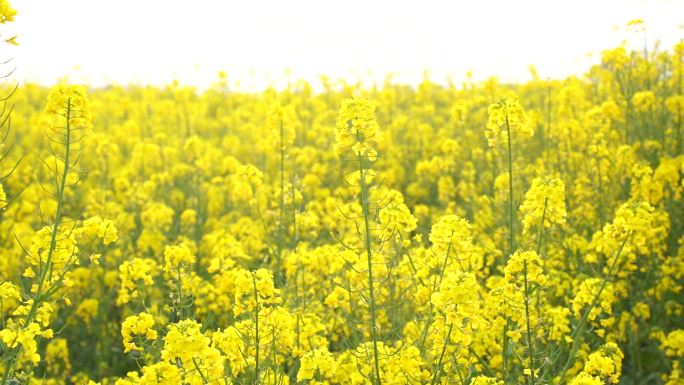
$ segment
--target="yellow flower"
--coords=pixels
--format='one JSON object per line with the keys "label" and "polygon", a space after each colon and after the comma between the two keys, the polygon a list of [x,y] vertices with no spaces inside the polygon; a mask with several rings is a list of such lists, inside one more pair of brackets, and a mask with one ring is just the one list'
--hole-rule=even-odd
{"label": "yellow flower", "polygon": [[143,312],[126,318],[122,324],[121,332],[123,337],[123,343],[125,348],[124,352],[128,352],[132,350],[139,350],[143,348],[135,342],[137,342],[136,337],[139,339],[150,340],[155,340],[158,336],[156,331],[152,328],[154,325],[154,320],[152,315]]}
{"label": "yellow flower", "polygon": [[99,306],[99,300],[92,298],[88,298],[81,302],[78,307],[76,311],[76,315],[83,320],[84,324],[90,324],[93,318],[97,315]]}
{"label": "yellow flower", "polygon": [[584,372],[590,375],[599,377],[607,380],[614,384],[618,383],[622,370],[622,361],[624,357],[622,352],[615,343],[609,342],[601,347],[598,351],[590,354],[584,368]]}
{"label": "yellow flower", "polygon": [[609,282],[605,284],[604,289],[599,293],[601,285],[601,279],[597,278],[587,278],[581,282],[571,302],[574,315],[579,318],[582,314],[583,309],[588,305],[592,304],[595,297],[599,296],[596,304],[588,314],[588,320],[592,321],[598,317],[601,313],[612,314],[612,306],[617,300],[614,291],[613,284]]}
{"label": "yellow flower", "polygon": [[560,179],[554,178],[540,177],[534,179],[530,188],[526,193],[524,202],[520,207],[520,212],[524,215],[523,220],[523,231],[527,232],[543,220],[543,227],[548,228],[555,224],[564,224],[567,216],[565,202],[565,185]]}
{"label": "yellow flower", "polygon": [[[76,85],[58,85],[52,89],[49,95],[45,112],[51,116],[50,129],[60,133],[68,127],[72,131],[85,131],[85,133],[89,133],[92,127],[92,118],[89,101],[87,97],[85,87]],[[85,134],[81,132],[79,136]]]}
{"label": "yellow flower", "polygon": [[0,182],[0,209],[2,209],[7,203],[7,197],[2,184]]}
{"label": "yellow flower", "polygon": [[470,385],[503,385],[503,381],[501,380],[497,380],[496,378],[488,377],[482,375],[474,377],[471,381]]}
{"label": "yellow flower", "polygon": [[632,98],[632,102],[636,110],[642,112],[647,112],[653,109],[656,98],[653,91],[641,91],[635,93]]}
{"label": "yellow flower", "polygon": [[532,125],[523,108],[516,97],[511,97],[490,105],[488,109],[489,119],[486,127],[485,134],[490,147],[494,147],[507,146],[508,140],[514,141],[520,138],[531,137],[534,133]]}
{"label": "yellow flower", "polygon": [[509,259],[505,268],[505,277],[507,281],[514,282],[522,287],[525,278],[529,283],[535,283],[539,285],[545,285],[547,279],[543,271],[543,264],[541,259],[535,251],[516,251]]}
{"label": "yellow flower", "polygon": [[97,265],[100,263],[101,255],[102,254],[96,253],[90,255],[89,259],[92,264]]}
{"label": "yellow flower", "polygon": [[[471,256],[474,251],[474,246],[470,229],[470,225],[467,220],[453,214],[443,216],[433,225],[429,235],[429,239],[432,244],[432,251],[438,258],[438,262],[440,266],[445,263],[452,263],[444,260],[447,256],[456,261],[454,267],[463,270],[469,270],[471,267]],[[430,266],[436,268],[439,266]]]}
{"label": "yellow flower", "polygon": [[[343,157],[350,156],[360,157],[371,162],[375,161],[377,157],[376,147],[376,143],[378,139],[378,125],[375,114],[375,107],[368,99],[360,98],[351,98],[344,101],[337,118],[336,130],[335,137],[337,154]],[[351,160],[355,158],[345,159]]]}
{"label": "yellow flower", "polygon": [[662,347],[667,355],[673,357],[684,357],[684,330],[679,329],[673,331],[668,334],[665,340],[662,344]]}
{"label": "yellow flower", "polygon": [[103,219],[98,216],[94,216],[84,221],[80,230],[80,234],[90,239],[94,238],[98,238],[102,239],[104,245],[108,245],[118,240],[118,231],[113,222],[113,221],[107,219]]}
{"label": "yellow flower", "polygon": [[0,338],[8,348],[15,348],[18,346],[22,346],[22,356],[27,358],[32,364],[37,364],[40,360],[40,356],[37,351],[37,344],[36,337],[41,335],[41,329],[38,323],[33,322],[28,325],[28,327],[23,327],[19,324],[14,322],[14,320],[9,320],[4,329],[0,330]]}
{"label": "yellow flower", "polygon": [[169,326],[168,331],[164,339],[164,347],[161,353],[161,357],[163,361],[181,364],[186,369],[185,374],[196,380],[193,381],[201,381],[202,378],[220,378],[223,374],[224,363],[225,358],[221,356],[219,351],[214,347],[210,346],[211,339],[203,334],[200,329],[201,325],[195,321],[188,319]]}
{"label": "yellow flower", "polygon": [[133,298],[137,298],[140,294],[138,290],[139,286],[148,286],[153,285],[154,281],[153,273],[157,270],[157,263],[150,259],[134,258],[130,261],[126,261],[119,266],[119,277],[121,283],[117,300],[118,305],[127,303]]}
{"label": "yellow flower", "polygon": [[295,139],[295,131],[296,115],[294,109],[291,105],[285,106],[278,104],[272,110],[268,119],[268,125],[270,132],[270,140],[277,151],[284,150],[293,144]]}
{"label": "yellow flower", "polygon": [[0,0],[0,24],[6,24],[4,23],[15,21],[16,11],[9,3],[9,1],[5,0]]}
{"label": "yellow flower", "polygon": [[159,385],[174,385],[183,383],[180,369],[176,365],[162,361],[142,368],[142,375],[140,379],[140,384]]}
{"label": "yellow flower", "polygon": [[584,372],[581,372],[580,374],[570,381],[570,385],[604,385],[600,378],[597,376],[592,376]]}
{"label": "yellow flower", "polygon": [[666,98],[666,106],[668,111],[681,119],[684,114],[684,96],[680,95],[674,95]]}
{"label": "yellow flower", "polygon": [[186,268],[193,265],[195,262],[195,257],[185,243],[181,243],[176,246],[167,246],[164,252],[165,266],[164,268],[166,273],[175,273],[180,268]]}
{"label": "yellow flower", "polygon": [[480,288],[473,273],[457,272],[455,273],[450,273],[444,277],[438,291],[432,294],[431,301],[436,310],[444,312],[446,316],[446,320],[447,324],[453,324],[462,327],[462,323],[466,320],[472,325],[477,326],[477,319],[480,315],[479,311],[481,306],[481,301],[479,296]]}
{"label": "yellow flower", "polygon": [[300,360],[300,367],[297,376],[297,381],[301,381],[313,379],[315,374],[317,371],[329,378],[334,378],[335,374],[334,367],[334,359],[331,353],[326,349],[316,349],[304,355]]}
{"label": "yellow flower", "polygon": [[0,310],[3,314],[15,309],[21,301],[21,294],[19,290],[15,285],[10,282],[2,282],[0,285]]}

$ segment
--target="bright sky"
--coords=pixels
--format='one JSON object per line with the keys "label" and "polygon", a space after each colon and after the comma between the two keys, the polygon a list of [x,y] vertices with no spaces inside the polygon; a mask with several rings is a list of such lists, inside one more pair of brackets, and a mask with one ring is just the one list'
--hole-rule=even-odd
{"label": "bright sky", "polygon": [[470,69],[478,80],[494,75],[506,80],[525,80],[529,78],[528,64],[534,64],[542,77],[561,77],[571,73],[582,73],[603,49],[617,46],[627,35],[622,27],[631,19],[640,18],[646,22],[648,40],[660,39],[667,50],[684,35],[684,0],[453,0],[449,1],[355,0],[333,1],[313,0],[115,0],[12,0],[18,12],[14,30],[21,45],[12,52],[18,67],[15,77],[20,81],[35,81],[50,84],[67,75],[72,82],[83,82],[98,86],[113,82],[123,83],[162,84],[177,79],[182,83],[206,87],[220,70],[227,71],[231,84],[239,79],[243,89],[260,89],[272,84],[280,87],[287,83],[286,69],[291,71],[290,78],[316,81],[320,74],[351,80],[380,81],[391,72],[398,81],[416,84],[428,69],[434,81],[461,80]]}

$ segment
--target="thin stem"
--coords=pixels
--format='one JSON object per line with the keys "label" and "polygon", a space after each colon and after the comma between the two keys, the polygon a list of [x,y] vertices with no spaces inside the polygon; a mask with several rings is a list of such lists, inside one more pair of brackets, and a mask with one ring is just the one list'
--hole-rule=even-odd
{"label": "thin stem", "polygon": [[[510,126],[508,116],[507,114],[505,120],[507,133],[508,155],[509,190],[509,195],[508,199],[509,207],[509,255],[513,254],[515,249],[514,226],[513,179],[512,160],[512,142]],[[503,357],[503,376],[504,384],[506,384],[507,378],[507,361],[508,339],[507,334],[509,321],[507,316],[504,330],[502,351]],[[507,259],[506,253],[503,257],[503,265],[505,266]]]}
{"label": "thin stem", "polygon": [[506,384],[508,376],[508,356],[507,352],[508,348],[508,338],[507,334],[509,325],[509,320],[508,316],[505,316],[505,322],[503,330],[502,354],[502,375],[504,384]]}
{"label": "thin stem", "polygon": [[[453,230],[450,237],[450,241],[447,247],[447,251],[445,255],[444,261],[440,269],[439,280],[438,277],[434,277],[433,283],[432,292],[435,292],[439,286],[440,286],[444,276],[448,261],[452,246],[451,237],[453,234]],[[430,301],[430,309],[427,316],[425,325],[421,334],[421,342],[419,346],[424,347],[430,325],[432,321],[433,317],[433,311],[434,305]]]}
{"label": "thin stem", "polygon": [[[682,139],[681,135],[682,117],[681,107],[678,111],[678,115],[676,131],[676,143],[675,154],[680,154],[682,149]],[[682,61],[683,55],[680,54],[678,64],[678,93],[681,97],[682,93],[683,76]],[[680,45],[684,43],[684,39],[680,39]]]}
{"label": "thin stem", "polygon": [[255,374],[254,385],[259,385],[259,359],[260,351],[259,328],[259,303],[258,292],[256,282],[256,278],[253,274],[253,281],[255,304],[254,316],[255,318]]}
{"label": "thin stem", "polygon": [[436,385],[441,371],[442,362],[445,355],[446,349],[447,348],[451,333],[453,328],[453,324],[450,324],[449,327],[440,356],[438,360],[435,374],[431,382],[431,385]]}
{"label": "thin stem", "polygon": [[179,320],[183,320],[183,294],[182,279],[181,270],[182,268],[180,263],[179,262],[177,275],[178,281],[178,304],[177,315]]}
{"label": "thin stem", "polygon": [[539,225],[537,241],[537,249],[536,251],[539,256],[540,253],[542,244],[542,240],[544,232],[543,230],[544,228],[544,223],[547,209],[548,205],[548,197],[545,198],[545,199],[543,211],[540,224]]}
{"label": "thin stem", "polygon": [[604,218],[603,195],[603,189],[602,178],[603,180],[601,169],[601,157],[596,158],[597,163],[598,181],[598,200],[599,222],[600,220],[599,226],[602,226],[604,222]]}
{"label": "thin stem", "polygon": [[529,384],[531,385],[535,383],[535,378],[534,380],[535,372],[534,363],[533,359],[534,355],[533,345],[531,340],[532,338],[532,332],[531,327],[529,305],[530,297],[529,292],[528,271],[528,267],[527,260],[524,260],[523,266],[524,278],[525,311],[527,334],[527,344],[528,352],[529,368],[531,372]]}
{"label": "thin stem", "polygon": [[56,247],[58,232],[62,217],[62,212],[63,198],[70,162],[70,155],[71,130],[70,126],[71,112],[71,99],[67,99],[66,125],[65,142],[65,152],[63,172],[58,192],[57,207],[55,217],[55,222],[52,233],[49,252],[46,261],[46,268],[41,271],[41,273],[36,294],[40,293],[49,269],[54,251]]}
{"label": "thin stem", "polygon": [[365,247],[367,256],[369,292],[370,300],[370,327],[374,356],[374,372],[373,385],[381,385],[381,381],[379,365],[379,353],[377,340],[376,319],[376,307],[375,300],[372,254],[369,218],[369,201],[368,192],[365,180],[365,171],[363,167],[362,155],[358,154],[359,169],[360,175],[360,203],[362,207],[364,222]]}
{"label": "thin stem", "polygon": [[[508,154],[509,187],[509,197],[508,201],[509,205],[509,255],[513,255],[515,248],[514,223],[514,214],[513,189],[512,150],[512,142],[510,126],[508,117],[506,114],[506,128],[507,132]],[[504,265],[507,259],[504,255]]]}
{"label": "thin stem", "polygon": [[282,252],[284,248],[284,220],[285,215],[284,210],[285,203],[284,202],[285,197],[284,186],[284,177],[285,167],[284,163],[285,159],[284,136],[284,126],[282,118],[280,121],[280,190],[279,213],[278,245],[275,270],[275,279],[276,283],[281,283],[281,266]]}
{"label": "thin stem", "polygon": [[209,383],[206,377],[205,376],[202,372],[197,363],[195,357],[193,357],[192,360],[193,364],[200,376],[204,385]]}

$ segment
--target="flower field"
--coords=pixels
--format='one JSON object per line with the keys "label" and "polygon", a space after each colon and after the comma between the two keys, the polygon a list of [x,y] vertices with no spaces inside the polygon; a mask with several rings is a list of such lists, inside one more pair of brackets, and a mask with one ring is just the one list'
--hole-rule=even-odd
{"label": "flower field", "polygon": [[583,77],[505,84],[496,79],[445,86],[426,79],[416,88],[388,82],[372,87],[323,79],[321,92],[302,80],[285,89],[249,93],[232,90],[224,73],[205,91],[175,83],[165,87],[119,86],[96,88],[64,84],[53,87],[6,83],[2,92],[0,184],[0,384],[152,385],[259,384],[391,385],[684,384],[684,126],[684,42],[668,49],[631,51],[623,46],[605,51]]}

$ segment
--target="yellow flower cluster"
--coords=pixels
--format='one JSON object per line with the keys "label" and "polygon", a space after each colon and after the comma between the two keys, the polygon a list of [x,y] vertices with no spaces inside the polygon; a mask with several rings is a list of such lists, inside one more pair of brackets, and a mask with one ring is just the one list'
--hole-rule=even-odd
{"label": "yellow flower cluster", "polygon": [[684,330],[679,329],[673,331],[668,334],[664,342],[662,343],[665,353],[669,356],[681,357],[684,356]]}
{"label": "yellow flower cluster", "polygon": [[186,244],[182,243],[176,246],[166,246],[164,253],[164,258],[165,262],[164,269],[167,274],[176,274],[181,269],[187,268],[193,265],[195,261],[195,257]]}
{"label": "yellow flower cluster", "polygon": [[524,201],[520,207],[520,211],[523,216],[523,231],[526,233],[531,229],[538,226],[549,227],[555,224],[565,224],[567,215],[565,201],[565,185],[560,179],[539,177],[534,179],[530,188],[526,193]]}
{"label": "yellow flower cluster", "polygon": [[3,24],[15,21],[16,11],[7,0],[0,0],[0,23]]}
{"label": "yellow flower cluster", "polygon": [[429,239],[432,244],[432,251],[441,259],[450,257],[456,260],[456,267],[465,270],[470,270],[472,266],[471,256],[474,254],[474,247],[469,223],[464,219],[456,215],[447,215],[440,218],[432,227],[429,235]]}
{"label": "yellow flower cluster", "polygon": [[511,256],[505,268],[505,279],[510,282],[520,285],[525,281],[543,286],[546,282],[546,278],[544,274],[543,264],[541,259],[537,253],[533,251],[520,252],[518,251]]}
{"label": "yellow flower cluster", "polygon": [[98,238],[102,239],[103,245],[108,245],[118,240],[118,231],[113,221],[108,219],[103,219],[98,216],[95,216],[84,221],[77,235],[87,237],[91,239]]}
{"label": "yellow flower cluster", "polygon": [[154,278],[153,274],[156,270],[157,265],[155,261],[151,259],[133,258],[132,260],[123,262],[119,267],[120,290],[118,292],[117,302],[121,304],[128,303],[131,299],[140,297],[140,289],[145,286],[149,286],[154,284]]}
{"label": "yellow flower cluster", "polygon": [[586,362],[582,373],[600,379],[602,383],[610,383],[614,384],[618,383],[622,370],[622,362],[624,355],[617,345],[611,342],[600,347],[599,350],[590,354]]}
{"label": "yellow flower cluster", "polygon": [[276,105],[270,113],[268,120],[268,124],[271,134],[271,139],[274,148],[278,151],[284,150],[293,145],[295,140],[295,126],[298,122],[294,108],[291,106]]}
{"label": "yellow flower cluster", "polygon": [[87,96],[85,87],[74,85],[60,85],[53,88],[48,96],[45,111],[51,118],[49,128],[60,133],[62,130],[71,131],[78,131],[80,130],[88,132],[92,129],[92,115],[89,100]]}
{"label": "yellow flower cluster", "polygon": [[121,333],[123,337],[123,342],[126,352],[133,350],[141,350],[141,345],[137,345],[136,342],[140,344],[146,340],[155,340],[158,336],[156,331],[153,329],[154,321],[152,315],[145,313],[140,313],[140,314],[127,317],[122,324]]}
{"label": "yellow flower cluster", "polygon": [[336,143],[336,148],[339,155],[346,156],[350,153],[355,156],[360,157],[371,162],[376,160],[377,156],[378,125],[375,114],[375,107],[368,99],[362,98],[351,98],[344,101],[337,118],[335,137]]}
{"label": "yellow flower cluster", "polygon": [[521,138],[531,137],[534,133],[533,126],[524,109],[517,98],[511,97],[492,104],[488,108],[488,121],[486,126],[485,135],[490,147],[508,146],[509,142],[517,141]]}
{"label": "yellow flower cluster", "polygon": [[445,313],[446,319],[446,323],[450,325],[456,325],[459,330],[463,330],[465,323],[469,323],[471,328],[477,328],[479,312],[481,305],[480,288],[473,273],[450,273],[444,277],[437,292],[432,294],[431,301],[437,310]]}

